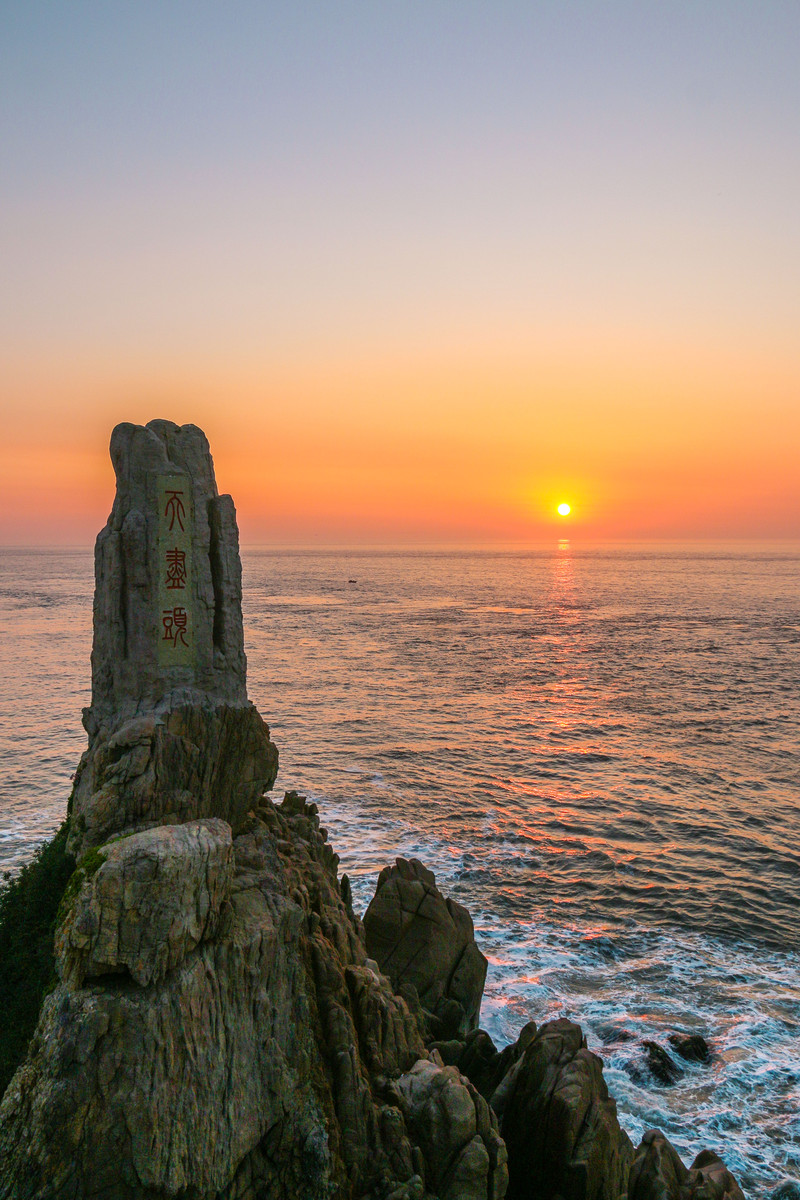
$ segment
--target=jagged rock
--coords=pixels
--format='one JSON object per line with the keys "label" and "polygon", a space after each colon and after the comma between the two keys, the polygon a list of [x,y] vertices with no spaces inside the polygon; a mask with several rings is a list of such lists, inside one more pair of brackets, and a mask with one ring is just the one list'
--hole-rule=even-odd
{"label": "jagged rock", "polygon": [[679,1200],[682,1188],[688,1177],[688,1171],[675,1149],[663,1133],[658,1130],[648,1130],[644,1135],[635,1155],[629,1177],[628,1200]]}
{"label": "jagged rock", "polygon": [[508,1186],[507,1156],[504,1145],[497,1131],[496,1119],[483,1098],[453,1066],[443,1066],[429,1060],[420,1060],[395,1082],[393,1090],[413,1138],[418,1142],[424,1158],[426,1186],[441,1200],[503,1200]]}
{"label": "jagged rock", "polygon": [[142,986],[161,980],[167,972],[175,968],[194,948],[217,931],[224,901],[228,898],[233,874],[233,857],[230,825],[214,819],[145,831],[111,843],[91,855],[93,870],[79,866],[73,886],[79,889],[69,902],[56,935],[55,952],[59,976],[74,989],[80,988],[85,979],[125,972]]}
{"label": "jagged rock", "polygon": [[396,990],[405,996],[412,987],[428,1017],[429,1026],[434,1036],[444,1039],[461,1036],[477,1026],[488,962],[475,944],[473,922],[466,909],[449,898],[445,899],[436,886],[433,873],[416,860],[397,858],[395,867],[385,867],[379,877],[376,892],[364,917],[368,951],[390,977]]}
{"label": "jagged rock", "polygon": [[681,1200],[744,1200],[744,1196],[738,1184],[721,1159],[712,1151],[704,1150],[695,1159],[689,1171],[688,1178],[681,1194]]}
{"label": "jagged rock", "polygon": [[688,1061],[699,1062],[705,1064],[709,1062],[711,1057],[710,1049],[705,1039],[699,1034],[688,1035],[670,1034],[668,1040],[679,1056]]}
{"label": "jagged rock", "polygon": [[617,1200],[627,1189],[627,1176],[633,1157],[633,1146],[618,1124],[615,1102],[610,1098],[603,1076],[601,1059],[588,1050],[580,1026],[562,1019],[541,1026],[509,1073],[512,1086],[504,1098],[501,1131],[508,1150],[510,1181],[508,1200],[550,1200],[557,1195],[565,1200]]}
{"label": "jagged rock", "polygon": [[70,847],[75,854],[105,841],[114,834],[159,824],[165,821],[180,822],[218,815],[236,830],[274,782],[277,771],[277,750],[269,738],[268,728],[253,705],[242,707],[211,703],[200,698],[193,704],[179,704],[172,695],[148,715],[125,723],[106,739],[98,737],[81,763],[72,800]]}
{"label": "jagged rock", "polygon": [[409,1070],[425,1053],[417,1025],[386,979],[370,968],[361,925],[341,900],[333,852],[322,837],[314,805],[275,807],[267,800],[233,841],[235,871],[230,883],[230,911],[214,938],[202,941],[161,978],[142,988],[105,975],[78,988],[61,983],[46,1000],[28,1057],[11,1082],[0,1107],[0,1196],[5,1200],[80,1200],[101,1194],[123,1200],[190,1194],[204,1200],[325,1200],[396,1194],[421,1200],[420,1156],[399,1109],[384,1098],[387,1081]]}
{"label": "jagged rock", "polygon": [[649,1130],[645,1134],[635,1156],[629,1177],[628,1200],[745,1200],[736,1181],[720,1158],[711,1151],[702,1151],[695,1159],[691,1168],[686,1168],[675,1149],[660,1130]]}
{"label": "jagged rock", "polygon": [[684,1071],[674,1061],[665,1049],[656,1043],[648,1040],[643,1042],[643,1046],[646,1051],[646,1065],[651,1074],[657,1081],[665,1086],[671,1086],[684,1076]]}
{"label": "jagged rock", "polygon": [[534,1022],[528,1022],[523,1028],[516,1041],[498,1052],[488,1034],[481,1029],[468,1034],[462,1050],[454,1061],[462,1074],[466,1075],[482,1096],[494,1106],[494,1095],[509,1071],[521,1057],[526,1047],[535,1036],[537,1028]]}

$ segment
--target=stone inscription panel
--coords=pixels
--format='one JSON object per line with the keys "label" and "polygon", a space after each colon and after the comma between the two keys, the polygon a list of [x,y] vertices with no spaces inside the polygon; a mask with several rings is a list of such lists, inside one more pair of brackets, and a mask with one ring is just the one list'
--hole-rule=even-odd
{"label": "stone inscription panel", "polygon": [[191,480],[188,476],[165,475],[158,478],[158,602],[159,606],[158,637],[158,661],[160,667],[194,666],[194,593],[192,573],[192,547],[193,517]]}

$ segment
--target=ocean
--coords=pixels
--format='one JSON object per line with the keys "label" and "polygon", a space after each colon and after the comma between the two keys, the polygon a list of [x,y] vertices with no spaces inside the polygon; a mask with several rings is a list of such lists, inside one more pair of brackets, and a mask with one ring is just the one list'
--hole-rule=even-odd
{"label": "ocean", "polygon": [[[245,631],[250,695],[270,725],[281,763],[275,794],[294,787],[316,801],[361,911],[369,902],[379,870],[399,855],[419,858],[435,872],[440,888],[469,908],[490,967],[480,1021],[500,1046],[514,1039],[524,1022],[566,1016],[582,1023],[590,1048],[601,1054],[623,1126],[636,1144],[648,1127],[662,1128],[688,1163],[706,1146],[721,1154],[749,1197],[765,1197],[782,1179],[800,1180],[800,549],[791,545],[576,545],[565,540],[526,549],[244,550]],[[63,820],[73,772],[85,744],[79,710],[89,702],[93,557],[89,551],[4,550],[0,554],[0,870],[17,870]],[[675,1086],[657,1085],[645,1070],[642,1040],[666,1041],[675,1032],[701,1032],[713,1048],[710,1066],[688,1064]]]}

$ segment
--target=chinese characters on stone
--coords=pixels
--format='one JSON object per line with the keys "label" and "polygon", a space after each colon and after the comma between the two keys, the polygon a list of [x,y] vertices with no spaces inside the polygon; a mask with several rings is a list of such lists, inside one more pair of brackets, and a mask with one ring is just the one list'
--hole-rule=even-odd
{"label": "chinese characters on stone", "polygon": [[166,551],[166,570],[165,585],[167,589],[185,589],[187,580],[185,552],[176,547]]}
{"label": "chinese characters on stone", "polygon": [[157,498],[158,530],[157,569],[157,628],[159,665],[164,668],[193,668],[196,636],[194,603],[193,564],[194,509],[191,482],[184,476],[173,473],[159,476]]}
{"label": "chinese characters on stone", "polygon": [[164,515],[165,519],[169,517],[169,523],[168,530],[172,532],[177,521],[180,530],[184,531],[184,524],[185,510],[182,499],[184,492],[181,490],[168,490],[166,493],[166,503]]}
{"label": "chinese characters on stone", "polygon": [[169,641],[175,648],[180,644],[188,647],[186,636],[188,621],[188,615],[185,608],[181,606],[177,606],[170,610],[163,610],[162,621],[164,631],[162,640]]}

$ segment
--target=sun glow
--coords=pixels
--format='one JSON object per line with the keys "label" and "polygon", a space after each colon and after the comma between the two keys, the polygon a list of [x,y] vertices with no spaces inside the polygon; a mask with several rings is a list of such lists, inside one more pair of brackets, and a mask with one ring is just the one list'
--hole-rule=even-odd
{"label": "sun glow", "polygon": [[571,512],[571,507],[567,502],[563,502],[558,504],[557,509],[558,514],[563,517],[568,516]]}

